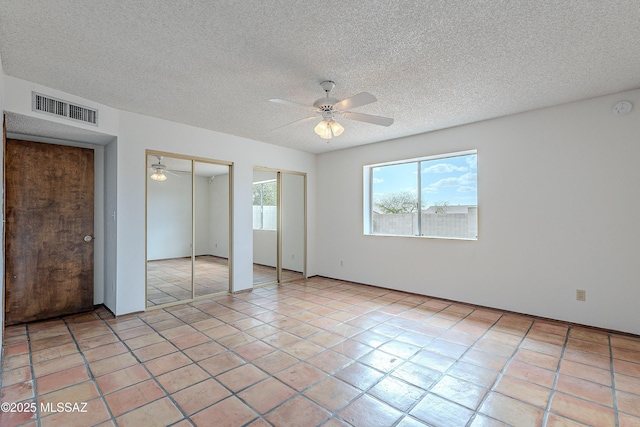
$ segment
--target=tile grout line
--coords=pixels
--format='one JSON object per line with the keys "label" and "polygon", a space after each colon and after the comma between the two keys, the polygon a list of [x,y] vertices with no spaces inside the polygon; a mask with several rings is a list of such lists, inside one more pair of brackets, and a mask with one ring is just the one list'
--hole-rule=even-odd
{"label": "tile grout line", "polygon": [[40,409],[38,403],[37,383],[35,373],[33,359],[33,352],[31,348],[31,340],[29,328],[29,323],[25,323],[25,331],[29,352],[29,356],[30,368],[33,386],[33,391],[34,399],[36,406],[36,420],[38,427],[42,427],[42,418],[40,413]]}
{"label": "tile grout line", "polygon": [[618,427],[619,425],[619,411],[617,403],[617,396],[615,384],[615,371],[613,355],[613,350],[611,342],[611,333],[607,333],[607,340],[609,345],[610,361],[611,384],[612,394],[612,401],[614,412],[614,416],[615,426]]}
{"label": "tile grout line", "polygon": [[[458,357],[457,357],[455,362],[439,375],[425,391],[425,393],[421,395],[420,399],[411,404],[406,411],[406,417],[413,417],[410,413],[431,391],[435,385],[447,375],[447,373],[451,371],[453,367],[457,366],[461,358],[473,348],[482,337],[484,337],[499,320],[502,316],[502,315],[492,322],[490,327],[481,335],[478,338],[471,346],[468,346],[466,350]],[[477,310],[475,307],[472,311],[456,322],[444,331],[434,337],[430,344],[447,332],[452,330],[452,328],[459,324]],[[455,303],[451,302],[447,306],[426,318],[420,323],[424,323],[428,319],[435,316]],[[466,407],[443,396],[437,395],[439,397],[458,406]],[[480,402],[469,420],[470,423],[475,418],[477,409],[482,402]],[[424,345],[420,351],[428,351]],[[397,424],[403,420],[399,419]],[[409,358],[407,362],[412,361]],[[415,357],[415,353],[412,357]],[[433,353],[438,355],[438,353]],[[427,366],[427,368],[432,369]],[[424,366],[419,364],[417,365]]]}
{"label": "tile grout line", "polygon": [[[487,400],[492,392],[500,393],[494,390],[504,376],[507,369],[516,356],[528,334],[530,333],[535,323],[535,319],[532,319],[531,323],[515,348],[510,357],[508,357],[491,387],[489,387],[487,393],[479,403],[474,411],[474,413],[466,425],[470,426],[477,417],[479,413],[488,418],[495,419],[495,418],[485,414],[480,413],[479,411],[482,406]],[[504,318],[505,314],[504,312],[483,335],[485,335],[496,326],[500,319]],[[516,399],[514,399],[527,405],[536,407],[525,402]],[[505,396],[509,398],[513,398],[509,396]],[[501,421],[496,419],[498,422],[503,422]],[[457,364],[460,359],[455,363]]]}
{"label": "tile grout line", "polygon": [[[194,416],[219,403],[231,397],[235,397],[241,401],[257,413],[258,417],[253,419],[247,423],[249,424],[256,421],[258,419],[263,419],[266,423],[267,421],[261,413],[247,402],[240,398],[237,394],[253,386],[262,382],[270,377],[274,378],[279,381],[283,382],[267,372],[256,366],[250,361],[239,355],[232,350],[223,345],[218,343],[216,339],[209,337],[212,341],[224,348],[225,348],[225,352],[231,353],[242,359],[245,363],[243,364],[250,364],[256,368],[260,370],[266,374],[268,378],[263,379],[242,389],[235,392],[228,387],[224,384],[214,378],[214,376],[200,366],[198,362],[194,361],[192,358],[185,354],[191,361],[201,369],[202,369],[209,375],[209,379],[213,379],[215,381],[232,394],[218,401],[204,407],[195,412],[186,418],[186,419],[190,421],[192,416]],[[162,335],[161,331],[157,331],[153,326],[144,319],[138,316],[138,318],[166,340],[174,345],[169,339]],[[278,405],[267,412],[265,414],[270,412],[274,410],[286,402],[294,398],[300,392],[297,392],[294,396],[282,402]],[[205,314],[206,314],[212,318],[216,318],[215,316],[205,312],[201,310],[197,307],[192,306],[190,302],[185,305],[187,305]],[[174,314],[170,312],[165,309],[160,309],[169,314],[175,318],[185,323],[185,325],[190,325]],[[216,376],[229,372],[238,367],[234,367],[225,371],[219,372]],[[227,322],[221,321],[226,325],[230,326],[237,330],[234,326]],[[184,350],[176,347],[178,352],[184,354]],[[194,384],[189,385],[189,387],[202,382],[206,381],[206,379]],[[181,368],[177,368],[167,372],[174,371]],[[238,312],[237,310],[227,307],[232,310]],[[174,401],[175,404],[181,409],[178,404]],[[239,330],[237,333],[241,333],[243,331]],[[164,388],[160,383],[160,385],[165,392]],[[156,379],[155,374],[152,378]],[[201,333],[203,331],[196,330]],[[171,394],[167,393],[169,396]]]}
{"label": "tile grout line", "polygon": [[[97,390],[99,394],[99,398],[103,401],[106,408],[110,416],[110,420],[112,420],[116,426],[118,425],[112,412],[98,383],[83,352],[80,348],[76,338],[67,321],[66,316],[61,318],[66,327],[70,334],[76,347],[78,353],[82,359],[91,381],[94,383]],[[105,323],[103,319],[98,316],[99,320]],[[76,384],[65,387],[66,388],[71,387]],[[102,422],[106,422],[106,420]]]}
{"label": "tile grout line", "polygon": [[[235,396],[242,401],[247,405],[253,409],[259,414],[259,418],[262,419],[269,424],[274,425],[264,418],[267,414],[274,412],[282,406],[298,397],[308,400],[325,410],[330,414],[328,418],[321,423],[324,424],[333,418],[337,416],[337,411],[331,412],[323,406],[319,405],[314,401],[305,395],[303,393],[326,379],[328,377],[332,377],[332,374],[327,373],[323,378],[317,381],[310,384],[306,387],[300,390],[298,390],[283,382],[283,381],[276,377],[276,373],[272,374],[255,365],[252,360],[250,361],[247,359],[247,363],[265,373],[271,378],[273,378],[288,387],[294,390],[295,394],[284,400],[272,408],[267,411],[263,414],[261,414],[247,402],[238,396]],[[323,329],[305,337],[301,337],[295,334],[290,332],[286,329],[277,328],[279,331],[261,338],[256,338],[256,341],[265,342],[261,339],[283,332],[288,333],[297,337],[306,342],[308,338],[326,331],[328,330]],[[299,361],[290,366],[294,366],[299,363],[305,363],[311,365],[305,360],[301,359],[296,356],[286,352],[285,353],[293,357]],[[282,347],[276,347],[270,346],[275,349],[274,353],[278,351],[283,351],[283,348],[293,345],[293,343]],[[258,384],[266,380],[265,378],[257,383],[251,385],[242,390],[245,390]],[[310,312],[306,309],[301,309],[300,311],[292,314],[298,314],[302,312]],[[236,353],[232,349],[228,350],[245,360],[246,359]],[[285,315],[285,318],[290,318],[294,320],[299,321],[289,315]],[[301,324],[313,326],[306,322],[300,320]],[[245,301],[257,307],[262,307],[256,304],[246,301]],[[262,322],[266,325],[269,325],[273,327],[270,322]],[[247,318],[248,317],[255,319],[255,317],[247,314]],[[290,368],[285,368],[277,373],[282,372]],[[326,352],[329,348],[322,346]],[[325,374],[326,372],[320,369],[318,369]],[[228,325],[233,326],[226,322],[224,323]],[[344,366],[352,365],[350,363]],[[312,366],[317,369],[313,364]],[[338,308],[336,311],[340,311]],[[268,311],[274,311],[273,309]],[[241,312],[236,310],[234,310],[234,311]],[[343,408],[341,406],[340,410]],[[268,343],[264,343],[268,345]]]}
{"label": "tile grout line", "polygon": [[[337,411],[336,411],[335,415],[354,401],[366,394],[371,389],[388,377],[396,378],[391,374],[402,366],[413,362],[411,360],[419,351],[428,351],[426,347],[457,325],[472,314],[475,310],[475,309],[445,329],[439,334],[433,337],[426,345],[418,347],[418,350],[400,364],[389,371],[384,373],[384,375],[377,380],[365,390],[364,390]],[[404,418],[413,417],[410,413],[413,408],[429,394],[431,389],[445,376],[450,369],[457,365],[459,358],[457,358],[455,363],[453,364],[439,375],[435,381],[428,387],[426,389],[414,384],[409,383],[401,378],[397,378],[397,380],[406,383],[410,384],[424,391],[417,400],[404,411],[400,410],[402,414],[393,425],[399,424]],[[415,308],[423,304],[419,304],[409,309],[408,309],[396,314],[392,314],[385,312],[383,313],[390,314],[390,317],[385,320],[378,322],[378,326],[387,322],[391,318],[397,318],[400,314]],[[430,315],[425,317],[421,322],[415,322],[421,324],[425,322],[430,318],[435,316],[454,304],[452,301],[448,305]],[[384,344],[380,344],[367,354],[369,354],[373,351],[377,350],[382,352],[390,356],[401,358],[399,356],[388,353],[383,350],[378,350]],[[385,335],[379,334],[387,338],[388,338],[387,343],[392,340],[396,340],[397,335],[393,337],[389,337]],[[400,326],[391,325],[406,332],[413,332]],[[460,406],[465,407],[444,397],[438,396],[445,400]],[[386,307],[403,300],[399,299],[385,305]],[[470,346],[459,356],[461,357],[474,346]],[[362,362],[365,365],[379,371],[379,369]],[[368,331],[376,326],[372,326],[362,331]],[[484,334],[475,341],[477,341],[488,332],[489,328]],[[492,324],[492,327],[499,319],[498,317]],[[373,399],[380,401],[376,396],[372,396]],[[348,366],[358,362],[353,360],[354,363],[349,364]],[[443,356],[437,353],[433,353],[439,356]],[[388,405],[396,409],[400,409],[390,405]],[[458,344],[453,342],[445,340],[454,344]],[[412,345],[409,342],[405,344]],[[377,309],[370,311],[378,311]],[[362,355],[359,359],[366,355]],[[381,403],[387,404],[385,401]],[[424,366],[419,364],[417,365]]]}
{"label": "tile grout line", "polygon": [[[183,416],[183,419],[176,421],[188,420],[190,423],[190,416],[187,415],[182,408],[160,382],[157,378],[157,376],[150,372],[146,365],[138,357],[125,341],[117,333],[108,322],[104,322],[107,326],[115,334],[131,355],[145,371],[156,384],[166,395],[150,402],[146,402],[142,406],[130,409],[129,411],[124,412],[117,417],[119,417],[132,412],[150,403],[162,400],[164,397],[168,397],[173,404]],[[155,329],[142,318],[141,318],[136,314],[134,317],[160,335]],[[176,347],[177,351],[182,353],[181,349]],[[175,371],[180,368],[177,368],[167,372]],[[114,417],[114,421],[118,426],[118,424]],[[168,339],[163,336],[163,338],[170,342]],[[166,312],[166,310],[161,309],[162,310]]]}
{"label": "tile grout line", "polygon": [[[212,270],[214,276],[219,275],[218,272],[223,271],[222,277],[226,278],[226,282],[224,281],[219,282],[224,287],[222,291],[216,291],[212,294],[223,292],[228,292],[228,265],[225,265],[214,262],[210,263],[213,265],[208,265],[209,263],[205,262],[204,264],[200,264],[201,270],[207,271]],[[149,285],[154,289],[176,300],[175,301],[164,303],[154,303],[148,300],[147,301],[153,304],[148,307],[162,306],[166,304],[172,304],[181,301],[171,294],[160,289],[155,285]],[[180,273],[186,272],[179,268],[181,266],[175,266],[175,261],[181,262],[182,258],[176,258],[169,260],[172,265],[163,267],[164,266],[158,266],[161,272],[163,269],[174,270]],[[191,285],[190,283],[188,288],[183,288],[182,286],[173,284],[165,280],[161,279],[163,283],[171,286],[173,288],[178,288],[177,292],[184,291],[190,291]],[[181,302],[185,303],[192,302],[190,297],[188,299]],[[213,286],[208,286],[213,289],[218,285],[218,282]],[[187,263],[191,265],[191,260],[189,257]],[[225,270],[227,273],[226,277],[224,274]],[[175,276],[172,272],[168,274]],[[208,257],[211,255],[203,255]],[[190,266],[188,271],[190,274]],[[200,285],[194,282],[195,285]],[[159,262],[163,262],[160,259]]]}
{"label": "tile grout line", "polygon": [[[371,385],[368,389],[362,393],[365,394],[371,389],[377,385],[382,381],[387,378],[392,377],[392,372],[409,363],[415,363],[410,360],[417,355],[421,351],[425,351],[425,347],[433,342],[452,327],[462,321],[467,315],[461,319],[456,322],[444,331],[432,338],[429,343],[423,346],[419,347],[417,351],[413,353],[410,357],[406,359],[400,364],[388,372]],[[402,416],[397,419],[394,423],[394,426],[400,423],[404,419],[408,417],[414,417],[409,414],[414,407],[428,395],[430,391],[433,387],[446,373],[446,371],[441,373],[433,383],[429,387],[425,388],[420,387],[414,384],[408,383],[424,391],[423,392],[418,399],[405,410],[399,412],[402,412]],[[440,313],[453,304],[451,303],[445,307],[426,317],[420,322],[416,322],[422,324],[430,318]],[[391,337],[386,341],[388,342],[396,339],[397,335],[395,337]],[[393,318],[398,318],[399,313],[392,315]],[[402,329],[406,332],[409,330],[392,325],[393,326]],[[385,344],[381,344],[374,348],[375,351],[376,349]],[[402,379],[403,378],[398,378],[398,380],[404,382],[409,383]],[[379,325],[385,323],[388,319],[379,323]],[[384,350],[378,350],[388,354]],[[375,400],[381,400],[374,396],[372,397],[377,399]],[[392,355],[389,356],[399,357],[400,356]],[[403,313],[410,310],[406,310],[400,313]],[[438,353],[433,353],[441,356]],[[392,305],[392,303],[386,305]],[[398,300],[397,302],[402,300]],[[412,308],[416,308],[416,306]],[[368,330],[372,328],[366,329]]]}
{"label": "tile grout line", "polygon": [[[323,421],[321,425],[328,423],[332,419],[336,419],[341,420],[346,422],[346,420],[338,415],[338,414],[353,402],[365,395],[366,395],[368,390],[369,390],[386,378],[390,376],[392,371],[405,364],[409,360],[406,360],[397,367],[390,371],[385,373],[374,367],[362,362],[358,362],[358,358],[359,359],[377,350],[381,344],[373,348],[369,351],[356,359],[349,356],[350,362],[342,366],[334,372],[345,369],[358,363],[362,363],[364,365],[382,373],[384,375],[370,385],[365,389],[361,389],[353,384],[351,384],[341,378],[336,378],[339,381],[343,382],[359,392],[351,399],[334,411],[329,412],[330,416],[325,420]],[[333,329],[341,325],[345,325],[348,327],[353,327],[363,330],[357,334],[367,331],[375,327],[385,323],[388,319],[394,317],[398,316],[385,312],[385,314],[389,314],[389,318],[388,318],[383,321],[379,321],[375,326],[371,326],[365,329],[348,323],[349,321],[357,318],[374,311],[378,311],[378,309],[371,309],[361,314],[359,314],[352,318],[347,321],[341,322],[335,325],[330,329],[324,329],[308,336],[308,337],[304,338],[305,342],[309,336],[310,337],[320,334],[324,332],[332,332],[332,328]],[[349,340],[352,340],[355,335],[347,336],[345,330],[341,336],[345,339],[331,347],[320,346],[324,348],[324,351],[332,351],[336,352],[332,348],[342,344]],[[310,389],[321,382],[327,378],[323,378],[323,379],[311,384],[307,387],[299,392],[301,394],[305,391]],[[370,301],[377,298],[382,297],[387,294],[383,294],[374,298],[370,298],[365,301]],[[388,337],[382,334],[378,334],[388,338],[387,342],[394,339],[394,337]],[[336,308],[333,313],[340,311],[340,312],[344,312],[344,310]],[[328,377],[335,378],[333,373],[328,373]],[[387,306],[391,305],[395,302],[400,300],[397,300],[384,305]],[[301,397],[311,400],[315,403],[316,402],[306,396],[306,395]],[[356,340],[355,341],[363,345],[368,346],[368,345]],[[372,396],[373,399],[379,401],[378,397]],[[385,352],[385,354],[389,354],[390,356],[399,357],[391,354]],[[301,311],[305,311],[311,313],[309,310],[304,309]],[[303,322],[304,324],[309,325],[309,322]],[[324,409],[327,410],[324,406],[320,406]],[[343,301],[342,300],[334,300],[337,301]],[[322,315],[323,318],[327,316]],[[403,411],[403,417],[405,414]],[[385,404],[387,403],[381,402]]]}
{"label": "tile grout line", "polygon": [[553,399],[557,390],[557,386],[559,379],[560,375],[560,371],[571,333],[572,326],[570,323],[565,334],[565,338],[560,356],[555,374],[554,379],[549,397],[545,410],[542,422],[542,427],[546,427],[548,420],[548,418],[551,413],[551,408]]}
{"label": "tile grout line", "polygon": [[[233,349],[226,349],[235,355],[246,361],[246,363],[265,373],[270,378],[272,378],[295,391],[293,395],[286,399],[267,411],[263,414],[259,413],[259,411],[235,393],[232,392],[236,397],[259,414],[259,418],[272,425],[265,417],[267,414],[274,412],[279,408],[298,397],[311,401],[314,404],[318,404],[303,393],[328,377],[333,376],[330,374],[326,375],[321,379],[308,385],[308,386],[300,390],[297,390],[276,377],[277,374],[290,368],[285,368],[278,372],[271,374],[253,363],[253,360],[249,360],[236,353]],[[306,342],[308,338],[326,331],[328,330],[325,329],[318,331],[306,337],[301,337],[293,333],[289,332],[289,329],[284,329],[271,325],[271,323],[283,319],[273,320],[270,322],[265,322],[250,315],[242,312],[229,306],[222,305],[236,312],[244,314],[249,318],[255,319],[266,325],[270,325],[279,331],[261,338],[254,337],[250,335],[258,341],[266,344],[275,349],[273,353],[280,351],[284,351],[283,349],[294,344],[285,345],[284,347],[275,347],[263,341],[264,338],[280,333],[288,333]],[[303,312],[309,312],[308,310],[301,308],[300,311],[286,315],[282,315],[286,318],[292,319],[306,325],[310,324],[296,319],[291,316]],[[305,359],[301,359],[295,355],[285,352],[288,355],[296,359],[298,361],[290,366],[294,366],[299,363],[304,363],[308,364]],[[337,412],[329,412],[324,406],[317,405],[331,414],[323,423],[327,422],[331,419],[336,416]],[[238,393],[248,389],[266,380],[265,378],[238,391]],[[242,300],[256,307],[264,308],[261,306],[253,303],[246,300]],[[227,325],[236,328],[230,323],[222,321]],[[276,310],[266,309],[272,313]],[[289,296],[281,299],[287,299],[291,297]],[[238,330],[241,334],[244,331]],[[330,349],[322,346],[326,350]],[[217,341],[216,339],[212,338],[212,340]],[[218,344],[221,345],[226,348],[223,344]],[[227,372],[236,368],[232,368]],[[326,372],[319,369],[324,373]],[[291,304],[285,304],[291,306]],[[338,308],[336,311],[340,311]],[[254,421],[253,419],[250,423]]]}
{"label": "tile grout line", "polygon": [[[411,361],[412,358],[421,351],[429,351],[426,347],[448,332],[454,327],[470,316],[477,308],[474,308],[472,311],[461,318],[445,329],[439,334],[431,338],[428,344],[421,346],[419,346],[417,351],[393,369],[386,373],[360,394],[349,401],[339,410],[342,410],[354,401],[367,393],[372,388],[388,377],[396,378],[392,376],[392,373],[402,366],[409,363],[417,363]],[[460,358],[472,348],[475,344],[475,341],[474,344],[468,347],[456,360],[451,366],[441,373],[433,383],[428,387],[426,389],[408,382],[401,378],[397,378],[397,380],[406,383],[410,384],[424,391],[417,400],[404,411],[400,410],[402,414],[394,424],[394,426],[400,423],[405,418],[409,417],[414,420],[414,416],[409,413],[430,393],[433,388],[452,368],[458,364]],[[456,303],[448,301],[448,305],[433,313],[416,323],[422,324],[431,318],[445,311],[449,307],[450,307]],[[400,314],[420,306],[423,304],[418,304],[409,309],[408,309],[396,314],[384,313],[391,315],[387,319],[378,322],[378,326],[387,322],[391,318],[397,318]],[[476,340],[477,343],[499,320],[503,315],[494,320],[490,327]],[[446,398],[438,395],[441,398],[456,405],[464,407],[464,405],[461,405]],[[385,342],[396,340],[397,336],[391,337],[381,334],[379,334],[389,339]],[[392,305],[406,298],[395,300],[385,305],[386,306]],[[391,325],[406,332],[414,332],[399,326]],[[401,358],[399,356],[388,353],[383,350],[379,350],[390,356]],[[378,350],[382,344],[381,344],[376,347],[373,347],[373,351]],[[378,370],[378,369],[365,363],[361,362],[367,366],[369,366],[373,369]],[[371,326],[363,331],[368,331],[376,326]],[[443,340],[454,344],[458,344],[449,340],[443,339]],[[372,398],[379,401],[379,400],[376,396],[372,396]],[[366,313],[373,311],[378,311],[378,309],[373,309]],[[444,356],[433,352],[432,353],[439,356]],[[474,414],[470,420],[472,420],[475,416],[475,410]],[[400,409],[390,405],[388,405],[396,409]],[[417,364],[421,367],[425,365]],[[385,401],[381,403],[387,404]],[[358,361],[354,360],[355,364]],[[424,367],[431,369],[427,366]],[[336,417],[338,411],[336,411]],[[359,358],[366,356],[364,355]],[[413,344],[407,343],[409,345]]]}
{"label": "tile grout line", "polygon": [[[191,421],[191,416],[195,415],[205,409],[213,405],[213,404],[199,410],[190,415],[190,416],[186,414],[178,403],[174,399],[172,396],[158,380],[157,377],[168,373],[176,371],[182,367],[175,368],[161,374],[157,376],[150,372],[144,363],[172,354],[172,353],[155,358],[147,360],[146,362],[142,362],[134,352],[134,350],[131,350],[127,344],[123,340],[123,343],[129,350],[132,355],[151,377],[155,382],[170,399],[183,415],[185,420]],[[212,379],[214,378],[195,361],[185,354],[182,349],[178,348],[171,340],[162,335],[161,331],[157,331],[152,325],[143,318],[137,315],[136,314],[136,318],[152,329],[156,333],[161,336],[168,342],[176,348],[177,352],[183,354],[187,357],[196,365],[201,369],[203,369]],[[168,311],[164,308],[160,308],[156,311],[162,311],[172,316],[176,319],[190,326],[190,325],[172,313]],[[191,384],[187,387],[176,391],[176,393],[194,385],[198,384],[207,380],[205,378],[204,380]],[[175,425],[183,420],[178,420]],[[220,384],[225,388],[224,384]],[[135,408],[128,412],[139,408]],[[185,304],[190,306],[190,303]],[[156,400],[163,399],[160,398]]]}
{"label": "tile grout line", "polygon": [[[467,353],[472,350],[483,337],[488,334],[505,315],[510,313],[503,313],[498,318],[494,320],[488,328],[475,341],[472,345],[467,348],[460,356],[456,358],[455,362],[441,374],[427,390],[427,392],[422,396],[420,400],[424,398],[442,378],[448,374],[452,369],[460,363],[460,359]],[[504,374],[504,371],[515,357],[523,342],[535,323],[535,319],[534,318],[531,324],[520,340],[520,343],[515,348],[512,354],[505,362],[505,364],[491,388],[486,389],[491,393]],[[473,312],[478,309],[482,309],[482,307],[474,307],[473,311],[472,311],[452,325],[433,339],[434,341],[453,328],[464,320],[469,318]],[[481,400],[473,411],[472,415],[468,421],[468,425],[472,424],[478,413],[478,410],[488,397],[489,393],[487,393],[483,399]],[[442,396],[438,395],[442,399],[462,407],[466,408],[468,407]],[[443,311],[448,307],[456,303],[452,301],[448,306],[428,317],[432,317]],[[410,408],[414,408],[420,401],[416,401]],[[411,409],[406,410],[408,416]],[[488,353],[482,350],[476,350],[484,353]],[[532,406],[525,402],[522,403]],[[472,363],[470,363],[473,365],[478,366]]]}
{"label": "tile grout line", "polygon": [[[205,369],[200,366],[198,362],[192,359],[192,358],[185,354],[191,361],[201,369],[202,369],[209,375],[209,379],[211,379],[215,381],[232,394],[218,401],[204,407],[195,412],[186,418],[191,422],[191,417],[196,415],[221,402],[231,397],[235,397],[241,401],[253,410],[259,416],[250,420],[247,424],[253,423],[258,419],[262,419],[266,422],[268,421],[263,418],[263,414],[261,414],[254,408],[238,396],[237,397],[237,393],[247,389],[255,385],[260,383],[273,376],[266,372],[268,378],[263,379],[242,389],[237,392],[235,392],[228,387],[224,384],[219,381]],[[229,352],[241,358],[246,364],[250,364],[255,367],[256,366],[251,363],[252,362],[237,354],[232,350],[219,343],[218,343],[216,339],[212,338],[207,335],[212,341],[224,348],[225,348],[225,352]],[[206,314],[212,318],[217,319],[217,317],[201,310],[197,307],[192,306],[190,301],[187,305],[205,314]],[[169,342],[173,343],[153,327],[152,324],[147,323],[144,319],[139,319],[142,321],[153,329],[154,331],[162,336]],[[161,309],[168,313],[177,319],[184,322],[183,320],[171,312],[169,312],[165,309]],[[216,376],[229,372],[238,367],[234,367],[225,371],[219,372]],[[224,324],[232,327],[235,329],[238,329],[224,321],[220,321]],[[184,354],[184,350],[176,347],[179,352]],[[196,384],[206,381],[206,379],[197,383],[188,385],[190,387]],[[203,331],[196,330],[201,333]],[[186,325],[191,325],[185,322]],[[236,312],[238,310],[232,309]],[[260,369],[259,366],[255,368]],[[238,332],[242,332],[240,329]],[[218,353],[223,355],[224,353]],[[206,360],[206,358],[201,360]],[[184,388],[183,390],[189,387]]]}
{"label": "tile grout line", "polygon": [[[340,370],[342,370],[357,363],[360,363],[370,368],[382,373],[384,374],[365,389],[360,389],[356,386],[340,378],[337,379],[358,390],[358,394],[348,401],[345,404],[335,411],[332,414],[323,424],[325,424],[334,418],[348,422],[341,417],[338,414],[353,402],[365,395],[369,395],[366,393],[385,379],[392,376],[392,372],[409,362],[409,359],[404,359],[402,363],[392,369],[388,372],[381,371],[381,370],[358,360],[377,350],[382,352],[390,356],[400,358],[400,356],[390,354],[378,348],[384,344],[379,344],[378,346],[374,347],[369,351],[356,359],[352,359],[351,362],[341,367]],[[387,314],[390,316],[384,320],[378,321],[375,326],[371,326],[365,329],[350,324],[346,321],[334,326],[334,328],[342,324],[360,329],[364,329],[362,331],[349,337],[342,335],[346,339],[340,343],[337,343],[334,347],[352,339],[355,336],[363,332],[369,331],[373,328],[386,323],[390,318],[398,318],[399,313],[395,314],[384,312],[382,313]],[[404,418],[409,416],[409,413],[414,404],[404,411],[400,410],[402,414],[393,425],[395,425],[400,422]],[[378,312],[379,308],[371,309],[348,320],[352,320],[373,312]],[[420,394],[420,399],[424,398],[428,393],[429,391],[415,385],[414,386],[424,391]],[[383,334],[377,334],[389,339],[384,343],[394,340],[398,336],[390,337]],[[400,300],[395,300],[388,303],[383,306],[384,307],[392,305],[403,300],[399,299]],[[365,302],[384,297],[388,293],[386,293],[367,300]],[[424,346],[418,348],[410,357],[414,357],[417,352],[423,350]],[[431,315],[426,317],[423,321],[446,309],[446,307]],[[390,325],[392,326],[401,329],[405,332],[409,331],[399,326]],[[381,400],[375,396],[369,396],[379,402]],[[408,383],[399,377],[397,381]],[[368,344],[361,343],[360,341],[354,340],[359,343],[368,346]],[[439,335],[430,340],[430,342],[436,339]],[[396,410],[400,409],[389,405]],[[336,311],[345,311],[340,309],[336,309]],[[411,308],[415,308],[421,304],[419,304]],[[334,377],[333,373],[328,375]],[[383,404],[388,405],[386,402],[382,402]],[[331,350],[331,348],[326,348],[326,350]],[[402,313],[409,310],[405,310],[401,312]],[[447,307],[451,305],[450,303]],[[413,344],[407,343],[409,345]]]}
{"label": "tile grout line", "polygon": [[[280,403],[273,408],[261,415],[266,415],[276,410],[288,402],[298,397],[308,400],[316,404],[318,404],[303,393],[323,381],[328,377],[333,377],[333,374],[327,373],[321,369],[318,369],[322,372],[326,374],[323,378],[317,381],[310,384],[306,387],[300,390],[293,389],[297,392],[294,395]],[[326,407],[319,405],[318,406],[325,410],[330,414],[328,418],[324,420],[322,424],[329,422],[332,418],[343,419],[337,415],[338,413],[355,400],[359,398],[365,394],[367,390],[359,390],[358,388],[339,378],[338,380],[343,382],[359,391],[359,392],[354,398],[349,400],[346,404],[334,411],[329,411]],[[284,329],[278,328],[282,332],[288,333],[293,335],[301,339],[306,342],[308,338],[325,332],[332,331],[329,329],[323,329],[312,334],[306,337],[300,337],[294,333],[288,332],[288,329]],[[286,318],[290,318],[299,322],[306,325],[315,326],[308,323],[304,321],[299,321],[291,316],[297,314],[304,312],[312,313],[308,309],[300,308],[300,311],[293,313],[289,315],[285,315]],[[283,382],[274,375],[271,375],[267,372],[263,370],[259,367],[254,365],[252,361],[248,361],[251,365],[265,372],[271,376],[285,385],[291,388],[290,386]],[[298,360],[297,364],[298,363],[303,363],[310,364],[305,360],[309,359],[301,359],[294,355],[286,353]],[[357,363],[357,359],[348,358],[352,361],[339,369],[343,369],[356,363]],[[346,322],[341,322],[331,327],[334,328],[340,325],[345,325],[355,327],[354,325],[351,325]],[[341,342],[343,343],[351,338],[343,334],[342,337],[346,339]],[[335,351],[327,347],[321,346],[325,351]],[[389,375],[389,373],[380,378],[375,384],[376,384],[384,378]],[[283,346],[285,347],[276,348],[276,351],[283,351],[282,349],[289,346]],[[295,298],[300,299],[300,298],[289,296],[285,297],[287,298],[282,298],[285,300],[289,298]],[[372,347],[372,351],[365,353],[367,354],[376,349],[376,347]],[[338,309],[333,312],[343,311],[344,310]],[[365,313],[368,313],[375,310],[371,309]],[[274,333],[262,338],[267,338],[268,336],[275,335]],[[261,337],[256,339],[263,342]],[[367,329],[362,330],[364,331],[370,329],[371,327]],[[247,315],[249,317],[253,318],[253,316]],[[359,315],[353,318],[361,317]],[[262,322],[269,325],[271,324],[269,323]],[[378,322],[378,325],[382,323],[384,322]],[[245,403],[251,407],[246,401]],[[314,365],[310,365],[312,366],[317,369]],[[258,305],[251,303],[255,306]],[[305,301],[302,298],[301,301]],[[394,315],[390,315],[391,318]],[[231,324],[224,322],[229,325]],[[286,305],[291,305],[290,303]],[[390,305],[389,303],[385,305]],[[286,367],[283,371],[287,369]],[[339,345],[340,343],[335,344]]]}

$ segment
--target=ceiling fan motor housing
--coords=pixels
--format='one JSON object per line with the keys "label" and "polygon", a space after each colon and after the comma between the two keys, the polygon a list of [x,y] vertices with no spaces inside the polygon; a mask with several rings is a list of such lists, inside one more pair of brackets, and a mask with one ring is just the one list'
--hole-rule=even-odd
{"label": "ceiling fan motor housing", "polygon": [[321,98],[315,101],[313,105],[315,107],[319,109],[324,112],[325,111],[332,111],[335,104],[339,102],[339,100],[334,98],[326,97],[325,98]]}
{"label": "ceiling fan motor housing", "polygon": [[335,82],[329,80],[321,82],[321,86],[326,93],[326,97],[318,99],[314,102],[313,106],[318,109],[323,113],[323,117],[326,119],[328,115],[334,113],[334,105],[341,101],[337,99],[329,97],[329,93],[335,86]]}

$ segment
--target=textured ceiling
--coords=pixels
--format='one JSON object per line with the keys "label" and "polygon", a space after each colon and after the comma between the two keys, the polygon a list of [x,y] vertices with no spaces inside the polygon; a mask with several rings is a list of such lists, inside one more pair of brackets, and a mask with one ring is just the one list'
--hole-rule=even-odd
{"label": "textured ceiling", "polygon": [[[0,0],[0,53],[5,74],[59,89],[112,107],[316,153],[405,136],[640,87],[640,1],[552,0],[480,1],[457,0],[435,1],[329,0],[320,2],[208,0],[173,2],[162,0],[138,0],[132,3],[110,0]],[[273,131],[277,127],[309,115],[307,111],[269,102],[269,98],[281,98],[309,105],[324,94],[318,83],[329,78],[337,83],[332,95],[340,100],[366,90],[378,98],[378,102],[353,110],[396,118],[390,128],[341,119],[346,132],[328,143],[313,134],[314,122],[298,123]]]}

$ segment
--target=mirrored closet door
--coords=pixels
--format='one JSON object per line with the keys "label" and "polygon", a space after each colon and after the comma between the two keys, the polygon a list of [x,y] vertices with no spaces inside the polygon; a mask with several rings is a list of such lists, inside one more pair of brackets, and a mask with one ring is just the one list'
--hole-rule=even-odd
{"label": "mirrored closet door", "polygon": [[194,231],[195,250],[194,267],[194,292],[196,297],[230,291],[230,270],[229,266],[230,244],[230,179],[229,166],[203,162],[195,160],[194,165],[195,226]]}
{"label": "mirrored closet door", "polygon": [[253,191],[253,285],[256,286],[306,278],[306,174],[256,167],[254,171]]}
{"label": "mirrored closet door", "polygon": [[306,265],[305,248],[306,237],[305,190],[305,175],[286,172],[282,172],[280,181],[281,185],[281,257],[280,282],[305,278]]}
{"label": "mirrored closet door", "polygon": [[278,246],[277,242],[278,216],[278,172],[269,170],[254,169],[253,190],[253,286],[278,282],[277,270]]}
{"label": "mirrored closet door", "polygon": [[198,297],[226,292],[230,290],[230,211],[231,165],[227,163],[157,152],[147,151],[147,234],[146,248],[147,278],[147,308],[163,306],[192,300]]}

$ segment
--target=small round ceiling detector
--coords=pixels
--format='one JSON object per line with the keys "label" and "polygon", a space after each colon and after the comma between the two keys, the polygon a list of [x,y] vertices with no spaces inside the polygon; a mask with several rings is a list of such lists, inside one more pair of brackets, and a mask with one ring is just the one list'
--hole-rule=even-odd
{"label": "small round ceiling detector", "polygon": [[627,101],[621,101],[619,102],[613,106],[612,113],[617,116],[623,116],[627,114],[632,110],[633,106],[631,102]]}

